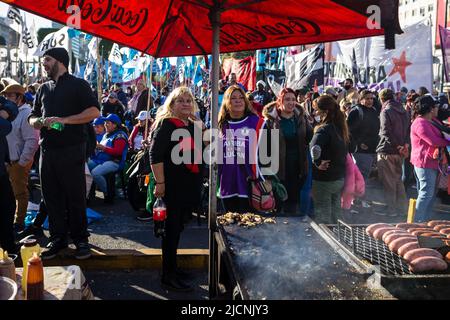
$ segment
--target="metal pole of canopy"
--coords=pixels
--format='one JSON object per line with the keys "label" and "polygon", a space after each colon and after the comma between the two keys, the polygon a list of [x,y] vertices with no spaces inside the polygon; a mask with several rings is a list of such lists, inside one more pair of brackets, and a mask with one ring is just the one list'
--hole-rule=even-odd
{"label": "metal pole of canopy", "polygon": [[218,0],[214,0],[214,4],[210,11],[210,15],[209,16],[213,30],[212,59],[211,82],[212,80],[211,113],[211,132],[209,180],[209,220],[208,218],[209,226],[209,295],[214,297],[217,286],[216,281],[216,272],[214,272],[214,267],[216,252],[214,238],[214,234],[216,230],[217,204],[216,190],[217,180],[217,137],[214,136],[213,132],[217,130],[218,124],[218,92],[219,70],[219,62],[220,46],[219,42],[220,38],[220,8]]}

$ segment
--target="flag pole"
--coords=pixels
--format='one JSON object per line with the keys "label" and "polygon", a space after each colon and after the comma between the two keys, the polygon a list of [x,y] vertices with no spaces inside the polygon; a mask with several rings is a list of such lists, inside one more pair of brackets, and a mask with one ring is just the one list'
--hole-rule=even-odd
{"label": "flag pole", "polygon": [[97,90],[98,100],[101,107],[102,99],[102,80],[101,67],[102,69],[101,62],[101,58],[100,54],[99,49],[100,38],[97,37],[96,41],[97,41],[96,49],[97,55]]}
{"label": "flag pole", "polygon": [[[147,107],[146,109],[147,113],[147,118],[145,124],[144,138],[145,137],[147,137],[148,131],[148,121],[147,121],[150,108],[151,99],[152,89],[152,82],[153,60],[154,60],[153,56],[150,56],[149,76],[147,77],[148,83],[148,88]],[[145,70],[144,72],[144,78],[145,76]]]}
{"label": "flag pole", "polygon": [[[443,91],[445,80],[445,69],[444,60],[445,58],[443,54],[443,58],[441,66],[441,85],[440,92],[444,92]],[[448,6],[448,0],[446,0],[445,3],[445,7],[444,24],[444,28],[447,29],[447,24]],[[441,41],[441,49],[442,53],[444,52],[442,40]],[[439,31],[439,35],[440,37],[440,33]]]}

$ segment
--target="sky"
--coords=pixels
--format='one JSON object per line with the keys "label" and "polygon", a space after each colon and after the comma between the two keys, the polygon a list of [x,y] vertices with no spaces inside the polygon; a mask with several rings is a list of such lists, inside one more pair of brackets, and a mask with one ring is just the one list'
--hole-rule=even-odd
{"label": "sky", "polygon": [[[51,27],[51,21],[47,19],[43,18],[40,17],[22,10],[21,9],[22,17],[25,12],[26,16],[27,24],[29,27],[34,17],[36,27],[39,28]],[[9,5],[6,4],[2,2],[0,2],[0,16],[5,17],[6,17],[8,11]]]}

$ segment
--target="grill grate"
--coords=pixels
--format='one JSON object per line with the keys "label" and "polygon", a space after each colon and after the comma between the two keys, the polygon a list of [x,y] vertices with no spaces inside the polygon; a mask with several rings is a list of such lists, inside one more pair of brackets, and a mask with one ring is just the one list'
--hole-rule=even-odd
{"label": "grill grate", "polygon": [[409,271],[407,263],[398,255],[389,250],[389,249],[384,242],[376,240],[365,233],[366,226],[350,226],[338,219],[338,224],[334,225],[328,226],[340,242],[348,246],[352,250],[354,254],[361,258],[368,260],[371,264],[379,266],[383,274],[388,275],[394,275],[398,276],[403,275],[410,275],[413,273]]}

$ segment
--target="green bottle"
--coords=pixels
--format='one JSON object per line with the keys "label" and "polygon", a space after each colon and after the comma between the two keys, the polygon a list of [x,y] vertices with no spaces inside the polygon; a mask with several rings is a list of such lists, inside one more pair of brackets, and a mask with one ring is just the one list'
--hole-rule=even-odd
{"label": "green bottle", "polygon": [[50,125],[51,128],[56,130],[61,131],[64,129],[64,124],[59,122],[55,122]]}

